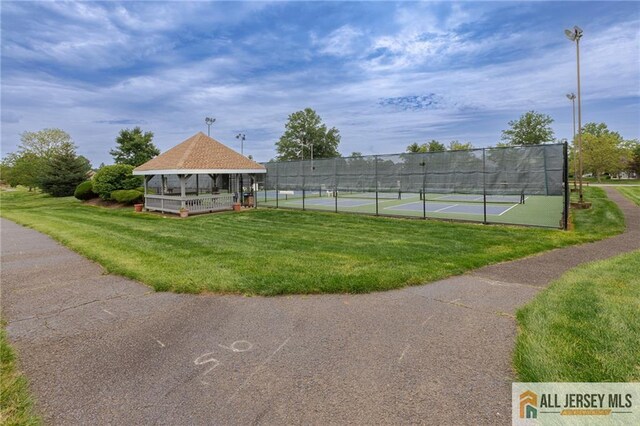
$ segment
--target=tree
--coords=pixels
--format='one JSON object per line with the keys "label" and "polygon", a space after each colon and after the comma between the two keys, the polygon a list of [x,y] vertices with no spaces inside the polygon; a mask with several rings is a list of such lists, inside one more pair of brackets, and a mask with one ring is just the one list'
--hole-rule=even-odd
{"label": "tree", "polygon": [[364,155],[360,152],[355,152],[355,151],[351,153],[350,157],[361,157]]}
{"label": "tree", "polygon": [[340,135],[338,130],[334,127],[328,130],[326,125],[322,123],[322,120],[314,110],[310,108],[302,110],[289,115],[287,124],[285,126],[285,131],[276,144],[278,155],[277,160],[291,160],[304,158],[309,159],[311,156],[311,143],[313,146],[313,154],[314,158],[329,158],[336,157],[340,155],[337,149],[340,142]]}
{"label": "tree", "polygon": [[132,172],[134,167],[130,165],[120,164],[105,166],[98,171],[93,178],[93,191],[97,194],[104,200],[110,200],[112,191],[123,190],[135,189],[142,185],[142,176],[133,176]]}
{"label": "tree", "polygon": [[76,154],[75,149],[72,144],[67,144],[64,149],[54,153],[47,159],[46,164],[41,177],[41,187],[43,191],[55,197],[68,196],[73,195],[77,186],[81,183],[86,180],[86,174],[91,168],[87,159]]}
{"label": "tree", "polygon": [[42,130],[34,132],[23,132],[21,135],[21,144],[18,150],[19,153],[31,153],[41,158],[50,158],[54,153],[66,150],[70,146],[74,146],[73,142],[69,134],[60,129],[54,128],[47,128]]}
{"label": "tree", "polygon": [[415,143],[415,142],[408,146],[407,147],[407,152],[414,153],[439,152],[445,151],[445,145],[436,140],[432,139],[430,142],[421,144]]}
{"label": "tree", "polygon": [[637,176],[640,176],[640,144],[636,139],[636,145],[633,151],[633,154],[630,166],[630,170]]}
{"label": "tree", "polygon": [[502,130],[502,140],[509,145],[536,145],[554,141],[554,132],[550,126],[554,120],[548,115],[531,111],[524,113],[518,120],[513,120],[508,123],[511,128],[507,130]]}
{"label": "tree", "polygon": [[25,152],[20,154],[14,153],[8,154],[3,161],[2,171],[3,171],[2,179],[11,186],[14,187],[21,185],[26,186],[30,192],[40,185],[42,171],[44,167],[44,160],[33,153],[29,152]]}
{"label": "tree", "polygon": [[26,186],[31,190],[36,187],[41,186],[47,167],[48,161],[55,156],[70,150],[75,151],[75,146],[69,134],[60,129],[52,128],[48,128],[33,132],[23,132],[21,135],[21,143],[18,148],[18,152],[10,154],[5,159],[5,163],[8,174],[8,183],[13,186],[20,185]]}
{"label": "tree", "polygon": [[619,171],[621,162],[621,154],[617,137],[612,133],[606,133],[599,137],[590,133],[586,133],[582,135],[582,145],[583,171],[593,173],[600,183],[602,175],[608,172],[613,173]]}
{"label": "tree", "polygon": [[622,136],[617,132],[610,131],[605,123],[600,123],[590,122],[585,124],[582,128],[582,133],[588,133],[598,137],[602,136],[606,134],[610,134],[617,138],[620,142],[623,140]]}
{"label": "tree", "polygon": [[466,143],[462,143],[456,140],[454,140],[450,142],[448,146],[448,150],[453,151],[464,150],[468,150],[473,149],[473,147],[472,143],[468,142]]}
{"label": "tree", "polygon": [[132,129],[122,129],[116,139],[116,148],[109,151],[117,164],[127,164],[136,167],[146,162],[160,154],[159,149],[151,142],[154,136],[152,132],[143,132],[139,126]]}

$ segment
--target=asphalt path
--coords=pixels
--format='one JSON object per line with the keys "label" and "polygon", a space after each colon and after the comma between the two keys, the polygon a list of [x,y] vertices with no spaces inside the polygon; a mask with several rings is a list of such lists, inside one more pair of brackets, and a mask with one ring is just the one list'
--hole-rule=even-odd
{"label": "asphalt path", "polygon": [[514,375],[510,360],[516,331],[514,312],[551,281],[575,265],[640,248],[640,210],[613,189],[605,189],[625,212],[628,228],[624,234],[599,242],[556,250],[521,260],[482,268],[471,273],[425,285],[375,294],[272,297],[251,297],[157,293],[140,283],[105,273],[100,266],[72,252],[46,236],[3,219],[1,223],[2,285],[2,309],[7,329],[37,402],[37,408],[47,424],[313,424],[414,423],[437,424],[511,424],[510,391]]}

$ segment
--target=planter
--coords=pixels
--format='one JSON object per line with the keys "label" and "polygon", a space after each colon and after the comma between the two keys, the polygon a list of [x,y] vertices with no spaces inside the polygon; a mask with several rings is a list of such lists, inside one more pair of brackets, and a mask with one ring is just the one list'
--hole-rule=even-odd
{"label": "planter", "polygon": [[144,204],[134,204],[134,211],[137,212],[142,212],[143,210]]}
{"label": "planter", "polygon": [[236,211],[240,211],[241,209],[241,204],[239,203],[233,203],[233,210]]}
{"label": "planter", "polygon": [[182,210],[178,212],[180,213],[179,214],[181,218],[185,218],[188,217],[189,213],[189,211],[187,210]]}

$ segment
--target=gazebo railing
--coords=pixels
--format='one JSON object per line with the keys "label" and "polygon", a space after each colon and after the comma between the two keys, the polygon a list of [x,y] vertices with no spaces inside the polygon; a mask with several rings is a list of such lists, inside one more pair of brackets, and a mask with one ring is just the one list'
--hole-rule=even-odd
{"label": "gazebo railing", "polygon": [[147,194],[145,197],[145,208],[148,210],[153,210],[172,213],[179,213],[180,209],[184,207],[191,213],[209,212],[232,209],[233,201],[233,194],[223,194],[192,196],[185,197],[168,195],[155,195]]}

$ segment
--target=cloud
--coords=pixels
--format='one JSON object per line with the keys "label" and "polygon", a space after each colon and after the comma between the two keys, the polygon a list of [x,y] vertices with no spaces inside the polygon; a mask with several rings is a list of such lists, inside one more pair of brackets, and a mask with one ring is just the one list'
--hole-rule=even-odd
{"label": "cloud", "polygon": [[114,120],[102,120],[94,121],[94,123],[101,124],[105,124],[126,125],[134,125],[147,124],[149,123],[145,120],[135,119],[118,119]]}
{"label": "cloud", "polygon": [[355,52],[359,42],[363,35],[362,31],[353,27],[350,25],[345,25],[333,31],[326,38],[319,39],[314,35],[312,35],[312,40],[319,48],[319,52],[328,55],[342,57],[351,55]]}

